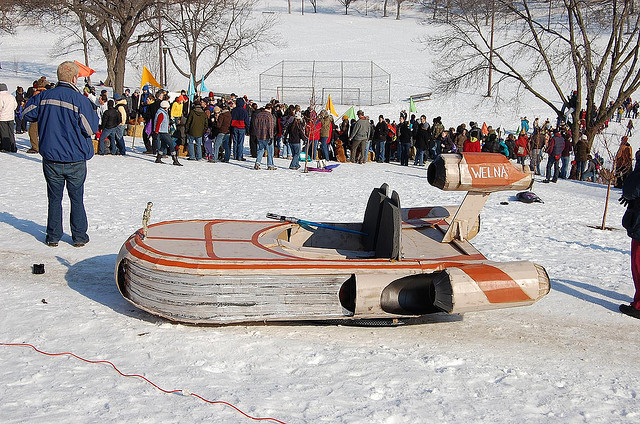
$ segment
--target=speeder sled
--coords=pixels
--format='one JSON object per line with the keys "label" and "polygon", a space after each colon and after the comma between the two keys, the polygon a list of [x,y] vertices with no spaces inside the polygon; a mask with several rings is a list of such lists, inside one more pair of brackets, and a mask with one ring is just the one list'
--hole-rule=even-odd
{"label": "speeder sled", "polygon": [[138,230],[123,244],[116,262],[115,275],[119,291],[129,302],[146,311],[179,322],[221,324],[244,322],[308,320],[347,320],[415,317],[439,312],[458,313],[530,305],[546,295],[550,289],[549,279],[544,267],[527,261],[509,262],[491,262],[469,243],[480,229],[479,214],[491,192],[505,190],[524,190],[531,186],[532,177],[529,171],[496,153],[442,154],[430,164],[426,175],[430,184],[443,190],[468,191],[460,206],[401,208],[398,193],[389,194],[388,185],[373,189],[366,206],[363,222],[316,226],[303,223],[217,219],[160,222]]}

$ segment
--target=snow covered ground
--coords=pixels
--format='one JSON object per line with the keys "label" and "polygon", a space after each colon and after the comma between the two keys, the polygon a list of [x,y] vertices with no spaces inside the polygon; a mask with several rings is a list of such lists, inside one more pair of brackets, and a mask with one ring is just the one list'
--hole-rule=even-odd
{"label": "snow covered ground", "polygon": [[[361,220],[370,189],[386,182],[399,193],[403,207],[451,204],[461,201],[464,193],[442,192],[428,185],[424,168],[391,164],[341,165],[330,174],[290,172],[287,161],[276,160],[277,172],[253,171],[250,162],[221,164],[183,161],[183,168],[156,164],[140,151],[140,140],[129,157],[95,157],[90,161],[85,196],[91,242],[82,249],[71,247],[69,234],[56,249],[43,244],[46,221],[46,189],[39,156],[27,155],[28,137],[20,135],[18,154],[0,154],[0,306],[0,343],[30,343],[47,352],[72,352],[88,359],[113,361],[124,373],[141,374],[167,390],[182,389],[210,399],[229,401],[253,416],[272,417],[288,423],[444,423],[497,422],[512,423],[637,422],[640,418],[638,350],[639,322],[617,312],[618,304],[630,302],[633,290],[629,264],[630,240],[620,225],[623,208],[612,201],[607,222],[613,231],[592,229],[601,222],[606,186],[562,180],[555,184],[535,184],[533,189],[546,203],[526,205],[515,201],[513,192],[492,194],[482,214],[482,230],[472,243],[492,261],[530,260],[545,266],[553,282],[550,294],[531,307],[432,318],[391,329],[308,324],[197,327],[171,323],[135,309],[118,294],[113,275],[115,257],[121,245],[140,225],[146,201],[153,201],[152,223],[172,219],[217,218],[262,219],[268,211],[314,220],[345,221]],[[162,393],[139,379],[121,377],[109,365],[92,365],[67,356],[48,357],[22,347],[0,346],[0,422],[19,422],[205,422],[236,423],[253,422],[229,407],[206,404],[193,397]],[[392,70],[389,53],[408,43],[418,26],[413,22],[326,15],[282,15],[280,30],[315,35],[327,30],[308,24],[314,18],[343,31],[336,38],[350,32],[377,44],[374,59],[391,72],[417,75],[415,49]],[[474,106],[445,101],[428,105],[427,116],[442,115],[446,123],[490,120]],[[257,74],[281,56],[296,55],[295,42],[279,52],[268,52],[240,77],[232,72],[219,76],[225,87],[256,83]],[[54,67],[44,53],[17,75],[2,69],[0,82],[28,84],[43,73],[53,79]],[[391,105],[378,107],[382,113],[395,115],[413,88],[404,88],[397,77]],[[27,31],[3,39],[2,49],[24,50],[35,33]],[[492,114],[515,123],[519,112],[503,110]],[[33,263],[45,263],[43,276],[30,273]],[[402,40],[391,37],[400,27],[408,31]],[[64,200],[65,226],[68,232],[68,200]]]}

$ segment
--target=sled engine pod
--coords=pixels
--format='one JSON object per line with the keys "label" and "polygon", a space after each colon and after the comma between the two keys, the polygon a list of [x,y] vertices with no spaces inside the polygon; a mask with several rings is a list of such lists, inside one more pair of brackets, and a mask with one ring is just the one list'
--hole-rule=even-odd
{"label": "sled engine pod", "polygon": [[427,172],[427,179],[430,184],[445,191],[462,191],[488,193],[497,191],[514,190],[525,190],[529,188],[532,182],[532,176],[530,171],[522,165],[514,165],[504,155],[496,153],[469,153],[458,154],[443,154],[437,157],[430,165]]}

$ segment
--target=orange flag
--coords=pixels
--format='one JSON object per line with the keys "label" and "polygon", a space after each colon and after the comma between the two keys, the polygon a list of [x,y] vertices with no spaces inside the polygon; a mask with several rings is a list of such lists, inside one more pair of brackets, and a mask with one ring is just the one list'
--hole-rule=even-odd
{"label": "orange flag", "polygon": [[78,65],[79,69],[79,73],[78,76],[79,78],[84,77],[88,77],[94,73],[96,71],[83,64],[77,61],[73,62]]}
{"label": "orange flag", "polygon": [[162,87],[156,80],[146,66],[143,66],[143,72],[141,82],[141,88],[147,83],[159,88],[163,88]]}
{"label": "orange flag", "polygon": [[337,112],[336,112],[331,99],[331,95],[328,95],[328,99],[327,104],[325,109],[335,116],[338,117],[338,116]]}
{"label": "orange flag", "polygon": [[486,122],[484,122],[481,130],[482,134],[486,136],[487,134],[488,136],[488,128]]}

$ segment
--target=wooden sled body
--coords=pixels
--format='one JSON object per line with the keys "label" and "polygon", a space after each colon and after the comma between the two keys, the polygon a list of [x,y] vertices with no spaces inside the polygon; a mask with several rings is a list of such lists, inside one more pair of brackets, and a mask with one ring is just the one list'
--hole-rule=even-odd
{"label": "wooden sled body", "polygon": [[[496,263],[488,260],[470,244],[469,240],[479,231],[479,215],[470,209],[481,207],[477,198],[466,199],[460,207],[401,208],[398,193],[389,194],[386,185],[372,191],[362,223],[331,223],[332,228],[311,227],[288,222],[224,220],[196,220],[160,222],[138,231],[123,244],[116,263],[116,278],[119,290],[126,299],[143,310],[178,322],[220,324],[246,322],[309,320],[345,320],[414,317],[438,312],[457,313],[529,305],[549,293],[549,279],[543,267],[529,262]],[[429,168],[429,182],[437,184],[436,178],[456,173],[450,170]],[[466,161],[462,155],[449,155],[439,166],[452,166],[453,162]],[[502,166],[514,166],[507,162],[499,161]],[[494,162],[500,159],[489,155]]]}

